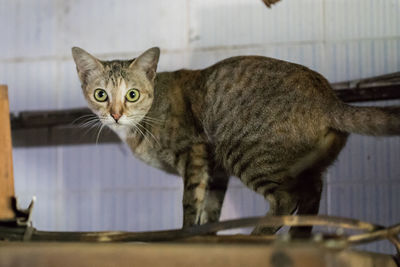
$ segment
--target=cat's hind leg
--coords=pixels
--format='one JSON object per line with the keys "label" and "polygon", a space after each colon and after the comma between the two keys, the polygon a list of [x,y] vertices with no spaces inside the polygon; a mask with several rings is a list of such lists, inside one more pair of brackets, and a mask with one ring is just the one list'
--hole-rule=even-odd
{"label": "cat's hind leg", "polygon": [[[285,190],[276,190],[275,192],[266,195],[266,199],[268,200],[269,204],[269,210],[266,215],[270,216],[289,215],[294,213],[297,207],[298,199],[296,194],[292,194]],[[269,227],[261,224],[256,226],[252,233],[256,235],[271,235],[277,232],[282,226]]]}
{"label": "cat's hind leg", "polygon": [[[297,183],[296,187],[296,191],[299,195],[299,199],[297,215],[316,215],[318,214],[323,186],[322,176],[325,171],[337,157],[346,142],[348,134],[331,130],[324,136],[329,140],[317,159],[311,166],[300,173],[296,178]],[[290,230],[290,234],[295,237],[305,238],[311,236],[312,226],[307,226],[303,227],[292,227]]]}
{"label": "cat's hind leg", "polygon": [[[322,178],[322,174],[320,171],[312,170],[306,170],[296,178],[299,181],[297,186],[299,197],[297,215],[317,215],[319,210],[320,203],[322,190],[323,186]],[[293,237],[300,238],[307,238],[311,236],[312,226],[304,226],[302,227],[291,227],[289,232]]]}
{"label": "cat's hind leg", "polygon": [[[289,215],[297,209],[298,195],[296,194],[295,181],[290,175],[289,169],[291,158],[297,156],[286,152],[286,150],[279,148],[285,144],[275,141],[260,143],[257,139],[254,141],[248,140],[240,143],[241,147],[238,148],[236,153],[230,151],[235,151],[235,146],[229,147],[225,159],[226,165],[231,168],[231,172],[236,176],[247,186],[263,196],[269,203],[269,210],[266,216]],[[263,225],[257,225],[252,234],[273,234],[282,226],[271,227],[267,227]]]}
{"label": "cat's hind leg", "polygon": [[[286,215],[293,214],[296,209],[298,215],[314,215],[318,214],[323,184],[322,181],[322,174],[326,169],[336,158],[346,142],[347,134],[330,130],[320,139],[316,147],[297,159],[294,164],[291,165],[289,169],[290,176],[285,179],[277,179],[285,182],[281,184],[271,193],[264,194],[270,205],[270,210],[266,215]],[[312,229],[311,225],[304,227],[292,227],[290,233],[295,237],[306,237],[310,236]],[[265,228],[258,226],[253,233],[260,234],[273,234],[279,227],[272,229]]]}

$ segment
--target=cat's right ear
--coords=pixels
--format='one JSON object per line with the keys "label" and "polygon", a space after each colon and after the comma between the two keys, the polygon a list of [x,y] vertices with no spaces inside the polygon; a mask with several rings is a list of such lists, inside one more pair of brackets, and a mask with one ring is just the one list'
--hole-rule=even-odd
{"label": "cat's right ear", "polygon": [[90,72],[99,72],[103,70],[103,66],[101,62],[96,58],[84,50],[78,47],[73,47],[72,50],[72,55],[76,65],[77,69],[78,75],[82,83],[84,83]]}
{"label": "cat's right ear", "polygon": [[140,69],[146,73],[148,79],[152,81],[153,81],[156,75],[157,66],[159,59],[160,54],[160,50],[158,47],[154,47],[147,50],[138,57],[130,64],[130,68],[134,68],[136,67]]}

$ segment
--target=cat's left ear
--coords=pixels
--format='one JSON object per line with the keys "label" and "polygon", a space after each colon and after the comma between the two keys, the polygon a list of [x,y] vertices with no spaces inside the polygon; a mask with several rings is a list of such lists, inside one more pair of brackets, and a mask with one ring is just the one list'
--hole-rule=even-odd
{"label": "cat's left ear", "polygon": [[138,68],[144,71],[146,74],[149,80],[153,81],[156,75],[156,71],[158,62],[159,61],[160,49],[157,47],[153,47],[144,52],[131,63],[130,68]]}
{"label": "cat's left ear", "polygon": [[86,78],[88,77],[90,73],[99,73],[103,70],[103,66],[101,62],[96,58],[84,50],[78,47],[73,47],[72,50],[72,55],[76,65],[79,77],[82,83],[86,83]]}

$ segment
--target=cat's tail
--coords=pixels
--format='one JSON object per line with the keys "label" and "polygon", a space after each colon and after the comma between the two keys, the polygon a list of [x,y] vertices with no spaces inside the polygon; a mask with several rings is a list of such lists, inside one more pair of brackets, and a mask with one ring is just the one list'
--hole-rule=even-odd
{"label": "cat's tail", "polygon": [[351,106],[343,103],[339,105],[333,110],[330,113],[331,123],[331,127],[340,131],[365,135],[383,136],[400,135],[400,106],[380,107],[363,107]]}

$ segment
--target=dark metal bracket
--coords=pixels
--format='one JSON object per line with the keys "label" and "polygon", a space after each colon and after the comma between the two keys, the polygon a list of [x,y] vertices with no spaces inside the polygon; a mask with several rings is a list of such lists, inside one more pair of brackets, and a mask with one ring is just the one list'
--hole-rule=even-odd
{"label": "dark metal bracket", "polygon": [[[34,205],[36,201],[36,197],[33,197],[27,209],[23,209],[19,207],[17,198],[13,197],[12,200],[12,208],[15,215],[15,219],[5,220],[0,220],[0,229],[3,228],[3,230],[8,229],[11,231],[13,230],[18,230],[19,233],[22,229],[23,234],[21,240],[26,241],[30,241],[33,234],[35,230],[32,223],[32,216]],[[0,232],[0,240],[2,239],[1,236],[2,232]]]}

